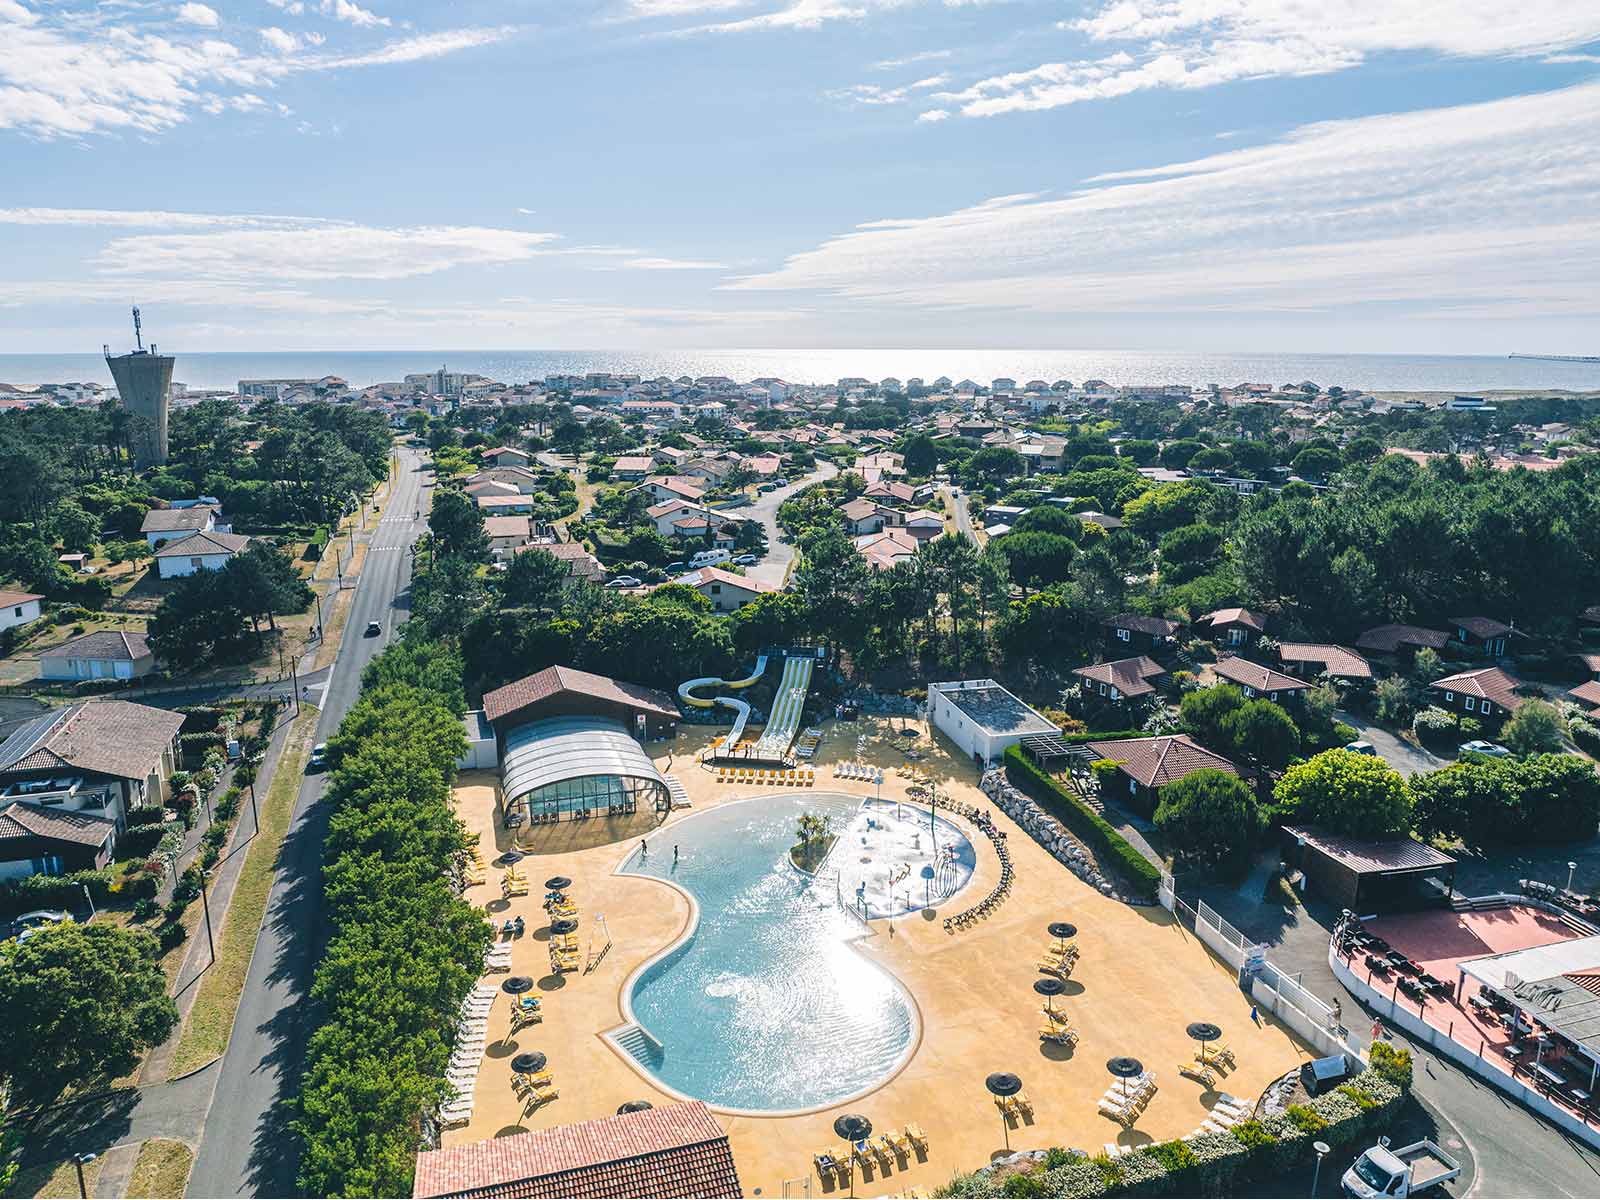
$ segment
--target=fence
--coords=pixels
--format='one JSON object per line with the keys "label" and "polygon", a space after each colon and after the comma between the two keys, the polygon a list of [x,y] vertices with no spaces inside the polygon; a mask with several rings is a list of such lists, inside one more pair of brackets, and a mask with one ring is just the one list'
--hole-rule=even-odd
{"label": "fence", "polygon": [[1347,1041],[1329,1006],[1266,958],[1261,945],[1253,942],[1202,900],[1192,907],[1177,895],[1173,878],[1164,874],[1157,892],[1162,905],[1198,936],[1218,958],[1240,972],[1240,981],[1257,1005],[1290,1027],[1303,1040],[1325,1055],[1342,1054],[1360,1058],[1360,1051]]}

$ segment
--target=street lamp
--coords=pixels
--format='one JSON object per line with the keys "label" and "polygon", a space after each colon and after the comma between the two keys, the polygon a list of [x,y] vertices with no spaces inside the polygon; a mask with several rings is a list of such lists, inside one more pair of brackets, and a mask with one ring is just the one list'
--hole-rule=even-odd
{"label": "street lamp", "polygon": [[1568,861],[1567,866],[1569,871],[1566,889],[1569,893],[1571,891],[1573,876],[1577,865],[1575,861]]}
{"label": "street lamp", "polygon": [[84,895],[89,908],[90,915],[88,920],[92,921],[96,914],[96,909],[87,884],[81,884],[81,889]]}
{"label": "street lamp", "polygon": [[1314,1171],[1313,1185],[1311,1195],[1316,1197],[1320,1176],[1320,1169],[1324,1157],[1330,1152],[1331,1148],[1327,1143],[1320,1141],[1313,1142],[1313,1148],[1316,1153],[1316,1165]]}
{"label": "street lamp", "polygon": [[85,1165],[92,1163],[97,1160],[97,1154],[89,1152],[75,1154],[73,1158],[82,1200],[88,1200],[87,1188],[83,1169]]}

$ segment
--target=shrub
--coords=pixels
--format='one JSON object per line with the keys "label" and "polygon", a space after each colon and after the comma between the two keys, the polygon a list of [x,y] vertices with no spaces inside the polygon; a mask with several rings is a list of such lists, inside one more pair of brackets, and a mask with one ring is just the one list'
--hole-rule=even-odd
{"label": "shrub", "polygon": [[182,924],[175,920],[170,920],[159,927],[156,934],[162,953],[169,951],[186,940],[188,935]]}
{"label": "shrub", "polygon": [[117,842],[114,858],[119,862],[135,859],[146,860],[156,849],[164,833],[162,826],[146,824],[128,829]]}
{"label": "shrub", "polygon": [[194,733],[216,731],[221,724],[225,713],[221,708],[209,706],[193,706],[178,710],[185,716],[180,732],[185,733]]}
{"label": "shrub", "polygon": [[186,911],[191,900],[185,900],[174,897],[165,907],[163,911],[164,919],[169,922],[178,922]]}
{"label": "shrub", "polygon": [[1051,1147],[1046,1151],[1042,1165],[1047,1171],[1078,1160],[1080,1156],[1061,1147]]}
{"label": "shrub", "polygon": [[1369,1057],[1372,1073],[1401,1089],[1409,1089],[1412,1083],[1413,1073],[1412,1053],[1408,1047],[1396,1046],[1384,1041],[1374,1041],[1371,1047]]}
{"label": "shrub", "polygon": [[[160,806],[136,809],[127,814],[125,823],[129,829],[151,825],[160,825],[164,819],[164,814]],[[173,778],[175,781],[180,772],[173,772]]]}
{"label": "shrub", "polygon": [[1457,734],[1458,722],[1456,716],[1445,709],[1435,706],[1431,706],[1418,712],[1413,719],[1413,733],[1423,742],[1437,745],[1449,740]]}
{"label": "shrub", "polygon": [[1029,1200],[1046,1197],[1050,1195],[1040,1175],[1032,1171],[1013,1174],[1006,1178],[1001,1188],[1001,1196],[1020,1200]]}
{"label": "shrub", "polygon": [[218,821],[209,826],[201,838],[202,844],[213,847],[220,847],[227,839],[230,830],[226,825]]}
{"label": "shrub", "polygon": [[1600,727],[1583,717],[1574,717],[1567,722],[1569,735],[1577,746],[1592,756],[1600,756]]}
{"label": "shrub", "polygon": [[240,809],[242,801],[242,793],[239,787],[235,786],[228,789],[219,799],[214,806],[214,811],[216,819],[221,822],[230,822],[236,817]]}
{"label": "shrub", "polygon": [[190,902],[199,897],[203,882],[203,873],[196,865],[192,864],[183,871],[174,887],[174,901]]}
{"label": "shrub", "polygon": [[199,862],[203,869],[209,870],[220,860],[221,852],[219,845],[207,843],[200,849]]}
{"label": "shrub", "polygon": [[132,916],[135,921],[146,921],[154,917],[161,911],[161,907],[153,897],[145,897],[137,900],[132,906]]}
{"label": "shrub", "polygon": [[1148,897],[1153,896],[1160,882],[1160,871],[1101,817],[1085,806],[1053,779],[1024,757],[1019,747],[1013,745],[1004,752],[1008,781],[1030,796],[1106,859],[1106,864],[1116,870],[1138,891]]}
{"label": "shrub", "polygon": [[1114,1164],[1102,1157],[1074,1162],[1046,1172],[1045,1183],[1051,1196],[1088,1200],[1106,1195],[1121,1179]]}
{"label": "shrub", "polygon": [[1287,1107],[1286,1114],[1296,1127],[1306,1133],[1315,1133],[1325,1129],[1329,1123],[1321,1114],[1304,1105],[1295,1104]]}
{"label": "shrub", "polygon": [[1199,1161],[1193,1150],[1180,1139],[1147,1146],[1146,1151],[1157,1159],[1168,1172],[1174,1172],[1194,1166]]}
{"label": "shrub", "polygon": [[1277,1140],[1264,1126],[1260,1120],[1252,1118],[1238,1123],[1232,1127],[1231,1134],[1248,1149],[1256,1149],[1272,1145]]}

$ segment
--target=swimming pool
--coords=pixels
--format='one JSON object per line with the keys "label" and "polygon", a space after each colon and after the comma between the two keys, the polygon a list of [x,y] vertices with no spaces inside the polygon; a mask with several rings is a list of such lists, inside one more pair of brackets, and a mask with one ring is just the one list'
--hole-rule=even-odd
{"label": "swimming pool", "polygon": [[695,898],[699,921],[690,938],[638,972],[625,988],[625,1006],[651,1039],[629,1032],[613,1040],[669,1089],[722,1108],[759,1112],[822,1108],[866,1091],[892,1073],[909,1053],[918,1030],[915,1007],[899,982],[849,945],[865,928],[835,900],[839,886],[828,866],[814,878],[797,871],[788,860],[796,821],[803,812],[827,813],[842,830],[860,813],[861,800],[843,795],[762,796],[690,816],[650,838],[648,854],[635,849],[620,871],[672,881]]}

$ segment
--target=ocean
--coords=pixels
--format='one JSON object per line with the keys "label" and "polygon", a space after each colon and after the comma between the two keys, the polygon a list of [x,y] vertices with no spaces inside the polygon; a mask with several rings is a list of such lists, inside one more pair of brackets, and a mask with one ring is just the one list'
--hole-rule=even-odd
{"label": "ocean", "polygon": [[[1114,385],[1159,384],[1315,383],[1371,391],[1600,390],[1600,363],[1521,360],[1487,356],[1254,353],[1100,350],[850,349],[511,351],[323,351],[259,353],[191,353],[163,341],[163,350],[177,355],[175,379],[192,388],[234,388],[240,379],[340,376],[356,387],[440,368],[481,374],[508,384],[540,379],[550,374],[597,372],[634,373],[644,377],[724,375],[741,382],[771,375],[795,383],[826,383],[851,375],[875,381],[886,377],[988,381],[997,377],[1044,381],[1102,379]],[[0,382],[16,385],[87,381],[111,382],[103,357],[93,353],[61,355],[0,354]]]}

